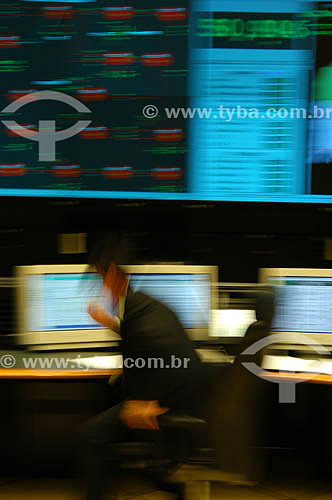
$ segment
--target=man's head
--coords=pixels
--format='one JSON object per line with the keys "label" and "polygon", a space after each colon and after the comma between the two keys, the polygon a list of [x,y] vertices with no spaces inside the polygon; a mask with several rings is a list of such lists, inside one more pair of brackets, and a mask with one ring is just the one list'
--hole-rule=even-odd
{"label": "man's head", "polygon": [[90,265],[94,266],[98,274],[102,275],[104,282],[104,286],[110,290],[114,302],[117,303],[119,299],[125,292],[127,284],[127,277],[121,268],[121,263],[129,264],[129,247],[127,237],[120,233],[98,233],[95,237],[89,253],[89,261]]}

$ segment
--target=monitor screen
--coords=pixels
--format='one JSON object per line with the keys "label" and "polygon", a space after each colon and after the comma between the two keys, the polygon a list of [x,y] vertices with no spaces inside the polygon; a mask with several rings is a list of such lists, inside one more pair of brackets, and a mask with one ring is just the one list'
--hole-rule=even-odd
{"label": "monitor screen", "polygon": [[[286,276],[282,278],[282,285],[275,287],[276,293],[276,308],[273,323],[273,330],[281,332],[317,333],[332,334],[332,277],[316,277]],[[280,278],[274,277],[269,280],[271,285],[280,282]]]}
{"label": "monitor screen", "polygon": [[159,0],[134,0],[115,4],[101,0],[83,0],[56,2],[47,0],[0,0],[2,27],[0,46],[3,56],[0,65],[1,80],[0,109],[2,116],[0,127],[0,195],[89,198],[324,203],[332,203],[332,118],[331,67],[332,2],[304,0]]}
{"label": "monitor screen", "polygon": [[130,278],[130,285],[134,291],[141,291],[165,304],[176,313],[178,317],[185,329],[208,328],[210,320],[211,298],[211,279],[210,275],[188,274],[132,274]]}
{"label": "monitor screen", "polygon": [[302,345],[301,349],[311,348],[315,350],[320,346],[332,346],[332,315],[331,311],[332,291],[332,269],[284,268],[267,268],[260,270],[260,281],[274,288],[275,294],[275,309],[272,324],[272,331],[281,335],[273,343],[279,344],[277,348],[289,349],[289,345],[297,346]]}
{"label": "monitor screen", "polygon": [[256,314],[255,310],[227,309],[220,310],[216,310],[212,311],[211,326],[211,336],[220,337],[244,337],[250,325],[256,321]]}
{"label": "monitor screen", "polygon": [[112,301],[107,301],[102,292],[102,280],[96,274],[90,273],[83,274],[73,273],[59,273],[55,274],[49,273],[45,274],[28,275],[25,279],[26,299],[27,329],[32,332],[41,331],[51,331],[58,332],[62,330],[66,331],[71,330],[81,330],[101,328],[87,313],[87,305],[89,301],[96,301],[103,304],[108,310]]}
{"label": "monitor screen", "polygon": [[[92,273],[86,274],[51,274],[33,275],[26,278],[28,325],[29,331],[44,331],[77,330],[97,328],[100,326],[88,315],[86,308],[89,301],[101,303],[111,312],[111,300],[107,300],[102,291],[102,279]],[[209,327],[211,295],[210,290],[211,283],[209,275],[190,275],[181,274],[177,275],[149,274],[132,274],[130,278],[130,285],[134,291],[140,291],[162,302],[175,312],[186,329]]]}
{"label": "monitor screen", "polygon": [[[24,337],[22,342],[35,343],[69,342],[86,338],[90,341],[97,341],[99,337],[106,341],[111,333],[93,320],[86,311],[89,302],[101,304],[110,314],[117,314],[117,310],[113,309],[111,293],[104,290],[102,277],[93,272],[87,272],[87,266],[77,265],[52,265],[50,266],[24,266],[16,268],[19,280],[18,293],[18,317],[20,334]],[[215,302],[213,285],[218,279],[218,268],[207,266],[161,266],[121,266],[128,276],[130,285],[134,292],[140,291],[160,301],[175,312],[186,331],[198,337],[207,337],[210,324],[210,312]]]}

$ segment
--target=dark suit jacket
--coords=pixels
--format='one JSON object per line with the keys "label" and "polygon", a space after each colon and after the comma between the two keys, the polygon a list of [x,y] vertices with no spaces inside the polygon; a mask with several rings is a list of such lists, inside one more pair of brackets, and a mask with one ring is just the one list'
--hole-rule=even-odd
{"label": "dark suit jacket", "polygon": [[[201,392],[200,388],[203,381],[204,368],[189,339],[176,315],[164,304],[140,292],[134,292],[129,288],[127,296],[123,321],[121,326],[122,348],[124,363],[124,386],[126,399],[136,400],[158,400],[161,406],[166,406],[175,411],[197,414]],[[133,367],[129,368],[136,361],[141,364],[146,363],[144,368]],[[182,366],[179,368],[174,367],[175,358],[181,361]],[[184,358],[189,358],[187,369],[183,367]],[[156,360],[157,365],[153,364],[152,359]],[[163,369],[160,363],[165,364]]]}

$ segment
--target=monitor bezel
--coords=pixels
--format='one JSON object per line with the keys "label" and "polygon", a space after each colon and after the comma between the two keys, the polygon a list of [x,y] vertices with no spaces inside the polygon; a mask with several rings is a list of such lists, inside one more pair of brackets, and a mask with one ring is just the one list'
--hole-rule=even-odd
{"label": "monitor bezel", "polygon": [[[16,302],[18,335],[17,339],[19,344],[32,346],[39,345],[57,345],[84,343],[98,343],[119,342],[122,338],[116,333],[107,329],[83,330],[63,330],[57,333],[56,339],[54,330],[50,332],[46,331],[30,332],[27,328],[27,321],[25,304],[26,302],[26,288],[24,285],[24,278],[30,275],[53,274],[80,274],[88,272],[94,272],[94,269],[86,265],[74,264],[69,264],[61,265],[50,265],[20,266],[16,267],[16,277],[18,281]],[[209,329],[211,321],[211,310],[216,307],[217,301],[214,284],[218,282],[218,266],[166,265],[161,265],[122,265],[121,268],[128,274],[204,274],[209,275],[211,280],[210,295],[210,320],[207,328],[187,329],[186,331],[192,340],[207,340],[209,337]]]}
{"label": "monitor bezel", "polygon": [[[287,277],[330,278],[332,278],[332,269],[314,268],[263,268],[259,270],[259,282],[271,286],[269,282],[269,278],[278,278],[281,280]],[[285,339],[284,344],[289,350],[292,346],[297,347],[299,344],[305,346],[303,343],[296,344],[296,334],[305,336],[308,340],[307,346],[312,345],[317,342],[323,346],[332,346],[332,330],[331,333],[314,332],[315,333],[284,331],[273,330],[272,333],[279,334],[285,334]],[[291,336],[291,339],[287,339],[286,335]],[[315,342],[310,343],[311,339]],[[277,344],[274,348],[278,348]]]}
{"label": "monitor bezel", "polygon": [[18,343],[22,345],[51,345],[103,342],[119,342],[120,338],[118,334],[110,330],[97,328],[89,330],[62,330],[58,332],[55,339],[55,331],[29,331],[25,305],[27,300],[26,295],[27,293],[24,281],[27,276],[49,274],[80,274],[94,271],[86,265],[37,265],[35,266],[20,266],[16,267],[17,289],[16,297],[17,315]]}

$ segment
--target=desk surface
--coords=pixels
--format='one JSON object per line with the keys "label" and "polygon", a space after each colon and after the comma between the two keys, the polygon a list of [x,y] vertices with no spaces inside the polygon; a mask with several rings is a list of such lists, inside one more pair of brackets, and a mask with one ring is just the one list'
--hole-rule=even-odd
{"label": "desk surface", "polygon": [[[33,380],[37,379],[52,380],[63,380],[68,379],[72,380],[79,379],[103,379],[108,378],[113,375],[118,375],[122,373],[122,369],[104,370],[53,370],[45,369],[41,370],[33,369],[0,369],[0,379],[18,379]],[[278,382],[278,381],[301,382],[332,385],[332,376],[319,374],[310,374],[310,379],[300,374],[289,373],[285,372],[274,372],[262,372],[263,378],[267,380]]]}
{"label": "desk surface", "polygon": [[[53,380],[60,379],[68,379],[72,380],[77,379],[101,379],[122,373],[122,356],[117,353],[107,353],[92,351],[63,351],[51,352],[43,351],[9,350],[0,350],[0,379],[24,379],[28,380],[39,379]],[[203,362],[231,362],[230,358],[210,350],[201,350],[199,354]]]}
{"label": "desk surface", "polygon": [[280,372],[269,372],[263,371],[261,377],[272,382],[278,382],[285,381],[294,382],[298,383],[303,382],[315,384],[332,385],[332,375],[316,374],[312,373],[303,375],[299,373],[298,374],[294,373]]}
{"label": "desk surface", "polygon": [[[8,379],[35,380],[63,380],[106,379],[113,375],[118,375],[122,373],[122,369],[115,362],[113,366],[96,368],[92,366],[90,367],[75,366],[71,361],[75,358],[82,361],[86,358],[91,358],[94,356],[105,356],[105,353],[97,352],[84,352],[79,353],[75,352],[38,352],[9,350],[7,351],[0,351],[0,380]],[[332,385],[332,375],[327,373],[297,373],[291,372],[292,369],[300,368],[297,372],[306,371],[304,366],[289,367],[285,365],[287,358],[267,357],[267,362],[262,364],[265,369],[262,373],[262,378],[271,381],[307,382],[308,383]],[[50,365],[42,368],[38,367],[38,363],[42,364],[43,360],[51,360],[58,369],[52,369]],[[61,368],[61,363],[57,364],[59,360],[63,361],[67,369]],[[38,362],[31,368],[30,362]],[[114,361],[119,355],[114,353]],[[112,356],[111,352],[107,357]]]}
{"label": "desk surface", "polygon": [[122,374],[122,369],[104,370],[65,370],[33,369],[0,369],[0,379],[22,379],[26,380],[43,379],[49,380],[53,379],[61,380],[68,379],[72,380],[77,379],[104,379],[113,375]]}
{"label": "desk surface", "polygon": [[[79,360],[88,357],[92,357],[103,355],[101,352],[73,352],[67,351],[59,352],[37,352],[18,350],[0,350],[0,379],[24,379],[28,380],[39,379],[45,379],[49,380],[54,379],[68,379],[72,380],[77,379],[104,379],[114,375],[122,374],[122,369],[116,366],[89,368],[85,366],[79,366],[74,363],[73,359]],[[109,356],[113,355],[110,352]]]}

